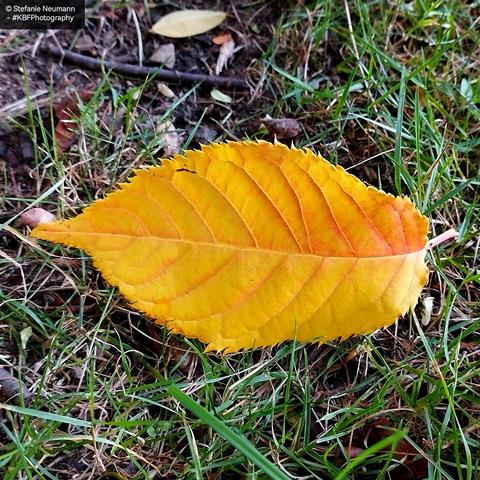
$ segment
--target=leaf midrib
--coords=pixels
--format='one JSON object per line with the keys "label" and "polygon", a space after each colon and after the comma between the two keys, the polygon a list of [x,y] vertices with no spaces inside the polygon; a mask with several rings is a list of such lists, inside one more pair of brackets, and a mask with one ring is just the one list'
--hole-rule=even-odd
{"label": "leaf midrib", "polygon": [[[425,247],[417,250],[389,255],[355,256],[325,255],[307,252],[299,252],[283,250],[279,250],[255,247],[249,247],[216,242],[211,242],[197,241],[185,239],[179,239],[164,237],[159,237],[152,235],[133,235],[121,233],[101,232],[91,232],[53,231],[45,230],[39,233],[47,233],[45,234],[54,233],[71,235],[106,236],[118,237],[120,236],[135,239],[151,239],[162,242],[192,244],[190,245],[214,247],[237,250],[260,252],[265,252],[269,254],[275,254],[293,256],[321,258],[333,258],[371,259],[377,259],[402,257],[408,255],[414,255],[427,250],[425,240]],[[69,244],[60,240],[64,244],[78,248],[84,249],[86,248]]]}

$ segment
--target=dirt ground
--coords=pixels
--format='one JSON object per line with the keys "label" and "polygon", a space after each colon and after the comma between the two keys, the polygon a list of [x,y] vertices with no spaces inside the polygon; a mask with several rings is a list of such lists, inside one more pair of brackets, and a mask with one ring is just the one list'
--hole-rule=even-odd
{"label": "dirt ground", "polygon": [[[222,89],[234,99],[227,105],[213,101],[210,93],[213,86],[201,85],[174,112],[175,128],[187,135],[202,117],[202,123],[189,146],[193,148],[216,139],[235,139],[252,137],[272,139],[274,134],[266,130],[262,120],[274,107],[277,100],[274,91],[257,61],[269,47],[275,25],[287,6],[284,2],[234,2],[225,8],[228,14],[226,21],[213,31],[190,38],[178,39],[167,39],[149,32],[150,26],[173,7],[159,5],[147,11],[141,1],[118,7],[109,1],[96,3],[88,12],[86,27],[83,31],[5,31],[0,34],[0,103],[2,107],[0,115],[0,150],[6,161],[7,173],[13,182],[6,182],[21,196],[36,195],[28,185],[31,181],[23,172],[31,167],[33,150],[28,136],[9,122],[1,121],[1,114],[22,122],[28,112],[29,102],[39,106],[43,121],[47,124],[52,121],[50,114],[51,105],[61,102],[74,91],[79,93],[96,90],[104,78],[102,74],[52,57],[46,49],[48,45],[119,63],[138,65],[141,51],[144,66],[158,66],[148,60],[161,44],[173,43],[176,54],[175,69],[184,72],[213,75],[220,48],[211,41],[214,37],[225,32],[231,32],[239,50],[223,69],[222,76],[244,79],[251,89],[245,91]],[[193,86],[174,82],[169,85],[176,96],[172,99],[161,96],[156,86],[158,82],[151,82],[143,91],[138,103],[152,119],[166,112],[175,100]],[[340,46],[332,38],[316,58],[318,63],[310,66],[335,83],[343,77],[334,67],[341,59]],[[377,148],[364,133],[352,129],[350,145],[339,152],[347,164],[376,154]],[[111,75],[108,82],[120,92],[134,85],[141,85],[145,79]],[[177,8],[216,8],[217,2],[176,1]],[[310,120],[305,111],[298,113],[303,130],[315,135],[317,120]],[[278,46],[281,55],[306,55],[305,51],[297,51],[293,43]],[[105,112],[99,111],[99,116],[108,115],[109,104],[103,104]],[[371,167],[367,174],[375,181],[376,175]],[[139,31],[142,38],[141,49],[138,40]]]}
{"label": "dirt ground", "polygon": [[[0,57],[0,102],[3,114],[20,121],[27,111],[30,100],[39,105],[44,120],[49,122],[50,104],[61,101],[73,90],[79,93],[96,89],[104,77],[101,72],[93,72],[52,57],[45,49],[48,44],[93,57],[128,64],[139,65],[138,31],[134,19],[136,15],[143,40],[141,48],[144,65],[157,66],[148,60],[161,43],[174,43],[176,55],[175,70],[212,75],[220,48],[212,42],[212,37],[226,31],[236,32],[241,51],[226,67],[222,75],[249,80],[254,85],[261,74],[255,71],[255,62],[271,36],[272,21],[281,11],[280,4],[237,2],[231,7],[226,21],[214,31],[184,39],[167,39],[148,32],[150,27],[161,15],[171,10],[171,6],[158,6],[147,12],[140,2],[117,8],[113,2],[99,2],[89,12],[85,29],[81,31],[5,31],[1,33],[2,53]],[[264,104],[270,100],[260,91],[254,99],[245,92],[232,92],[235,101],[225,109],[210,97],[211,86],[201,86],[175,112],[174,122],[177,129],[186,132],[191,131],[202,114],[205,119],[191,146],[210,141],[221,136],[246,137],[259,129]],[[21,189],[23,194],[28,194],[28,187],[16,178],[32,159],[33,152],[27,135],[10,125],[3,124],[0,140],[0,150],[5,157],[9,174],[14,176],[12,184]],[[163,113],[172,105],[172,100],[160,95],[154,82],[143,91],[140,104],[152,118]],[[141,85],[145,78],[136,79],[113,75],[109,79],[119,92],[134,85]],[[170,87],[178,98],[192,86],[172,83]],[[204,2],[177,2],[179,8],[209,7]]]}

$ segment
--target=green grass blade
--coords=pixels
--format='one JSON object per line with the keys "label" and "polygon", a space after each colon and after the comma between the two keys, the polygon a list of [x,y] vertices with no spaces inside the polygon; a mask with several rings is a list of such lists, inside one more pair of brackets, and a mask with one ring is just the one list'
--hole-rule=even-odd
{"label": "green grass blade", "polygon": [[347,475],[359,465],[360,465],[370,456],[390,446],[393,450],[397,444],[403,436],[403,432],[400,430],[391,435],[379,441],[359,454],[358,456],[348,463],[346,467],[335,477],[335,480],[341,480],[347,478]]}
{"label": "green grass blade", "polygon": [[23,407],[11,405],[0,403],[0,408],[17,414],[30,416],[44,420],[68,424],[81,427],[89,428],[93,427],[91,423],[83,420],[63,415],[56,414],[44,411]]}
{"label": "green grass blade", "polygon": [[174,385],[169,385],[167,388],[168,393],[201,420],[220,435],[243,454],[248,459],[272,479],[285,480],[289,478],[286,474],[281,471],[271,462],[267,459],[241,434],[235,432],[230,428]]}

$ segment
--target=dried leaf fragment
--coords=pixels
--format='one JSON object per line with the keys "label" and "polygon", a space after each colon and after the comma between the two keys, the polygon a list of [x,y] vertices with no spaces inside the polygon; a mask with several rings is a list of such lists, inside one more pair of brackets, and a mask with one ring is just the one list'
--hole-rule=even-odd
{"label": "dried leaf fragment", "polygon": [[423,311],[421,319],[421,322],[423,326],[427,326],[430,322],[432,315],[433,308],[434,302],[434,297],[428,296],[430,297],[426,297],[423,301]]}
{"label": "dried leaf fragment", "polygon": [[173,98],[175,97],[175,93],[164,83],[163,82],[159,82],[157,85],[157,88],[160,93],[164,96],[168,98]]}
{"label": "dried leaf fragment", "polygon": [[75,218],[37,227],[32,234],[36,237],[84,249],[108,281],[117,287],[134,306],[174,332],[206,341],[208,350],[232,351],[276,344],[291,339],[322,342],[370,332],[392,323],[416,303],[428,275],[424,259],[426,253],[428,222],[407,198],[394,197],[364,184],[340,167],[335,167],[308,149],[300,150],[279,144],[245,141],[204,146],[201,151],[188,151],[147,170],[137,170],[135,176],[119,190],[96,202]]}
{"label": "dried leaf fragment", "polygon": [[214,44],[220,46],[222,45],[231,39],[232,37],[230,33],[226,32],[226,33],[221,34],[214,37],[212,40]]}
{"label": "dried leaf fragment", "polygon": [[277,118],[275,119],[267,115],[264,119],[261,120],[262,124],[266,126],[267,129],[279,139],[294,138],[302,132],[302,128],[300,123],[298,120],[290,118]]}
{"label": "dried leaf fragment", "polygon": [[55,128],[55,137],[58,155],[60,155],[67,151],[73,143],[75,139],[75,133],[72,128],[73,120],[78,114],[80,110],[79,105],[79,97],[83,102],[87,102],[92,97],[93,92],[89,90],[85,90],[80,92],[70,94],[61,99],[55,106],[54,109],[56,115],[57,121]]}
{"label": "dried leaf fragment", "polygon": [[169,44],[164,44],[160,45],[149,59],[150,62],[161,64],[165,65],[168,68],[173,68],[175,64],[176,59],[175,52],[175,46],[171,43],[167,43]]}
{"label": "dried leaf fragment", "polygon": [[190,9],[173,12],[164,16],[157,22],[153,25],[150,31],[157,34],[173,38],[181,38],[188,37],[204,33],[214,28],[222,23],[226,17],[226,12],[207,10],[191,10]]}
{"label": "dried leaf fragment", "polygon": [[169,119],[166,122],[159,124],[156,128],[157,133],[160,135],[160,139],[163,144],[163,150],[164,156],[171,156],[179,152],[182,144],[182,139],[173,123]]}
{"label": "dried leaf fragment", "polygon": [[230,96],[226,94],[215,88],[211,90],[211,96],[216,100],[223,103],[230,103],[234,100]]}
{"label": "dried leaf fragment", "polygon": [[228,33],[229,37],[221,45],[218,58],[216,64],[215,72],[217,76],[222,72],[228,61],[233,55],[235,51],[235,43],[231,35]]}

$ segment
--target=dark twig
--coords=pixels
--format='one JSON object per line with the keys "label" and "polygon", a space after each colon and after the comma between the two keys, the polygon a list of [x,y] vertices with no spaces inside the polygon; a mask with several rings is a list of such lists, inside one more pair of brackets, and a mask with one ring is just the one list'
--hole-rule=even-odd
{"label": "dark twig", "polygon": [[156,79],[168,82],[191,83],[202,82],[207,84],[244,90],[248,89],[247,83],[243,80],[235,78],[210,75],[197,74],[151,67],[141,67],[134,65],[119,63],[111,61],[97,59],[69,51],[66,51],[56,47],[48,46],[45,50],[51,55],[65,60],[69,62],[91,70],[101,71],[103,69],[130,76],[141,76],[139,77],[154,76]]}

